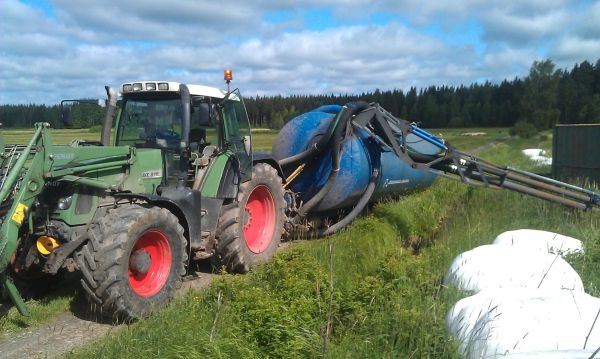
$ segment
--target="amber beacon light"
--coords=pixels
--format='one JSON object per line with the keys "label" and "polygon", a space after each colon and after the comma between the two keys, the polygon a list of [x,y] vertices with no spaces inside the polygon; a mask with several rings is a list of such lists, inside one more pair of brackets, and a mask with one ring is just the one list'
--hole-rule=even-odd
{"label": "amber beacon light", "polygon": [[231,69],[225,69],[224,72],[224,80],[228,82],[232,81],[233,76],[232,71]]}

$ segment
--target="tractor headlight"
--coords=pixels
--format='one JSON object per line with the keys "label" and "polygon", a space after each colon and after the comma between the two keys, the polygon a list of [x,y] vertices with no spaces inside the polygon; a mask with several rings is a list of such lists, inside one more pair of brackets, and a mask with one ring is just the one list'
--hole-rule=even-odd
{"label": "tractor headlight", "polygon": [[145,86],[147,91],[152,91],[156,90],[156,83],[146,83]]}
{"label": "tractor headlight", "polygon": [[165,91],[169,90],[169,84],[167,83],[158,83],[158,90]]}
{"label": "tractor headlight", "polygon": [[133,83],[132,90],[135,91],[142,91],[142,83]]}
{"label": "tractor headlight", "polygon": [[72,196],[69,196],[61,198],[58,201],[58,209],[63,210],[70,208],[73,198]]}

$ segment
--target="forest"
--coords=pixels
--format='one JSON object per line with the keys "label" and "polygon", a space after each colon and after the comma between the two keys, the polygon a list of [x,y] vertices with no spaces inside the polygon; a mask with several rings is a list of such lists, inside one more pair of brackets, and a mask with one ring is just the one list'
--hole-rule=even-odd
{"label": "forest", "polygon": [[[290,119],[299,114],[325,104],[340,104],[360,100],[378,103],[396,116],[419,123],[427,128],[467,127],[520,127],[532,131],[547,129],[558,123],[600,123],[600,58],[595,64],[585,61],[574,65],[572,69],[557,69],[552,60],[534,61],[526,78],[506,79],[499,83],[486,82],[457,86],[432,86],[418,89],[413,87],[406,92],[400,89],[386,90],[375,89],[372,93],[352,94],[269,96],[245,97],[245,103],[252,126],[279,129]],[[54,128],[62,128],[60,105],[14,105],[6,104],[0,106],[0,120],[4,128],[31,128],[35,122],[49,122]],[[72,107],[72,128],[100,128],[104,109],[98,106],[84,104]]]}

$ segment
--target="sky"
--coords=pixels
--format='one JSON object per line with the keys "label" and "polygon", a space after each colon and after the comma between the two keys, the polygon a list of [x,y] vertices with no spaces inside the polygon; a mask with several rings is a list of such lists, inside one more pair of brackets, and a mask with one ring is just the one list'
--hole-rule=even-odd
{"label": "sky", "polygon": [[139,80],[167,80],[225,88],[223,69],[233,69],[233,87],[238,87],[245,96],[308,94],[357,94],[370,91],[446,85],[453,86],[488,81],[494,82],[526,76],[533,61],[549,58],[560,68],[568,69],[585,60],[595,63],[600,57],[600,1],[534,0],[365,0],[255,0],[212,1],[194,0],[51,0],[0,0],[0,104],[55,104],[63,99],[82,98],[105,98],[105,84],[117,88],[121,83]]}

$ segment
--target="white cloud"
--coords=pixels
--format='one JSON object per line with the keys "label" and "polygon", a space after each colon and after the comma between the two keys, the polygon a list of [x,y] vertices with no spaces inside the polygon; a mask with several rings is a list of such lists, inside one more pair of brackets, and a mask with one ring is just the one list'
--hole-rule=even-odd
{"label": "white cloud", "polygon": [[581,58],[594,62],[600,58],[600,38],[592,39],[581,38],[577,36],[564,36],[550,52],[550,57],[556,59],[561,67],[572,67],[577,62],[581,62]]}
{"label": "white cloud", "polygon": [[[499,81],[506,77],[525,76],[532,62],[547,53],[561,66],[584,60],[596,61],[600,53],[600,3],[575,3],[559,0],[464,0],[451,2],[404,0],[400,1],[312,0],[307,2],[263,0],[256,2],[237,0],[224,2],[200,2],[189,0],[166,2],[159,0],[131,1],[54,0],[52,15],[16,0],[1,0],[0,5],[0,103],[55,103],[65,98],[104,96],[104,84],[115,86],[134,79],[168,79],[222,86],[222,68],[234,68],[234,84],[247,94],[350,93],[383,89],[466,84],[487,79]],[[306,10],[330,9],[336,21],[318,32],[304,29]],[[477,25],[480,31],[463,41],[448,41],[449,34],[463,35],[459,32],[466,20]],[[288,16],[280,24],[265,20],[272,12],[284,12]],[[375,12],[390,15],[388,23],[370,23]]]}
{"label": "white cloud", "polygon": [[506,42],[513,44],[520,44],[534,42],[544,37],[548,37],[563,32],[569,21],[569,14],[564,10],[558,10],[546,12],[538,15],[526,15],[503,12],[498,10],[494,10],[482,15],[481,19],[485,25],[486,32],[485,37],[491,41]]}

